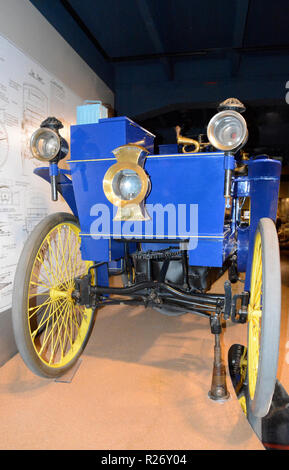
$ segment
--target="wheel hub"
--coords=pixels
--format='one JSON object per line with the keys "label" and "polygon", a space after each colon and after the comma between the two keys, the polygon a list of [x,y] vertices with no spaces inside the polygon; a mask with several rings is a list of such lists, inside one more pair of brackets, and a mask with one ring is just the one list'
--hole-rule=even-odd
{"label": "wheel hub", "polygon": [[248,321],[250,321],[259,320],[262,316],[262,310],[260,309],[253,309],[249,304],[248,309]]}
{"label": "wheel hub", "polygon": [[63,298],[72,301],[72,293],[74,289],[72,288],[70,288],[65,291],[55,288],[51,288],[49,292],[49,293],[51,300],[55,301],[60,299]]}

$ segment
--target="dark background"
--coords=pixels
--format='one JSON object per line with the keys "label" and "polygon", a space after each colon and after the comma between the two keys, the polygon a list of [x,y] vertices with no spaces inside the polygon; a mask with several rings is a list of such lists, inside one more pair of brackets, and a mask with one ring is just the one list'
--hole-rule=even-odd
{"label": "dark background", "polygon": [[289,106],[286,102],[286,90],[289,97],[289,0],[284,0],[68,0],[30,0],[72,47],[109,86],[115,93],[115,111],[117,115],[126,115],[157,135],[157,143],[175,143],[174,125],[182,125],[182,134],[192,137],[206,132],[206,126],[220,101],[233,96],[245,103],[247,110],[244,116],[248,123],[250,136],[246,149],[255,154],[266,153],[271,156],[281,156],[285,165],[289,163]]}

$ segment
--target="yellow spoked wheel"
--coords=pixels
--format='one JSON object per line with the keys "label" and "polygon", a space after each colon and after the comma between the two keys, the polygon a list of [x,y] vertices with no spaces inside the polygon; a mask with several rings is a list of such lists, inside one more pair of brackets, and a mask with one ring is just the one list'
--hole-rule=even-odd
{"label": "yellow spoked wheel", "polygon": [[248,379],[249,392],[251,400],[254,399],[256,387],[259,361],[260,338],[261,330],[262,308],[262,257],[261,236],[260,232],[257,232],[255,240],[254,250],[251,274],[250,302],[248,308],[248,326],[249,330],[248,337],[248,354],[249,358]]}
{"label": "yellow spoked wheel", "polygon": [[75,278],[87,274],[91,262],[83,261],[81,257],[80,247],[79,226],[76,218],[70,214],[58,213],[47,217],[35,228],[24,246],[17,269],[14,284],[12,314],[15,337],[19,351],[26,364],[34,373],[46,377],[57,377],[66,372],[76,361],[84,349],[93,326],[93,310],[80,305],[74,300]]}
{"label": "yellow spoked wheel", "polygon": [[255,237],[254,249],[251,269],[250,300],[248,308],[248,357],[247,378],[248,386],[247,407],[253,415],[260,418],[267,414],[270,406],[275,387],[278,362],[280,329],[281,295],[280,260],[278,239],[275,225],[271,219],[263,218],[259,222]]}

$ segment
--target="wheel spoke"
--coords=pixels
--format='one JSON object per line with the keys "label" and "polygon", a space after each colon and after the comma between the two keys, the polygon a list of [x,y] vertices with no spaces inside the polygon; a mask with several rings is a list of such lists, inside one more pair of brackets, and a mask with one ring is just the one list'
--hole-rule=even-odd
{"label": "wheel spoke", "polygon": [[57,321],[58,331],[56,339],[54,348],[51,354],[52,354],[52,359],[57,349],[56,348],[59,339],[59,343],[61,351],[61,359],[63,356],[63,344],[61,341],[61,335],[62,327],[65,319],[67,304],[64,308],[64,312],[63,312],[61,324],[59,326],[58,320],[61,320],[60,316],[56,315],[57,317]]}
{"label": "wheel spoke", "polygon": [[71,317],[71,307],[67,301],[66,310],[66,321],[64,325],[64,329],[63,336],[64,347],[65,349],[65,344],[67,339],[69,339],[69,341],[72,348],[72,336],[70,337],[68,330],[69,326],[68,328],[69,321]]}
{"label": "wheel spoke", "polygon": [[29,308],[28,311],[34,310],[32,314],[28,315],[28,319],[30,320],[40,309],[48,304],[51,304],[53,302],[50,298],[49,296],[47,300],[42,303],[42,304],[38,306],[32,307]]}
{"label": "wheel spoke", "polygon": [[66,251],[70,237],[70,227],[69,230],[69,234],[66,241],[65,248],[63,248],[63,245],[59,227],[58,228],[58,240],[60,240],[61,251],[62,253],[62,257],[60,265],[61,269],[62,269],[63,264],[65,269],[67,277],[67,286],[70,287],[71,287],[71,278],[68,273],[67,267],[66,256],[65,258]]}
{"label": "wheel spoke", "polygon": [[[49,280],[49,285],[53,286],[53,274],[46,265],[44,259],[40,257],[40,255],[39,254],[36,258],[44,269],[46,273],[47,277],[48,282]],[[50,277],[51,275],[52,279]]]}
{"label": "wheel spoke", "polygon": [[60,282],[60,286],[62,283],[62,286],[65,288],[69,287],[66,284],[65,279],[63,275],[63,273],[60,267],[59,262],[52,248],[51,243],[48,237],[48,242],[50,253],[52,253],[53,256],[56,263],[56,270],[58,274],[58,278],[56,282],[58,281],[58,282],[62,279],[63,282]]}
{"label": "wheel spoke", "polygon": [[49,287],[47,284],[35,282],[34,281],[30,281],[30,284],[34,285],[38,287],[45,287],[46,289],[50,289],[50,285]]}
{"label": "wheel spoke", "polygon": [[[46,338],[48,330],[49,325],[50,321],[46,322],[46,326],[44,334],[43,343],[45,346],[46,342]],[[51,311],[52,307],[53,309],[53,304],[51,304],[49,308],[48,316],[49,315],[50,317]],[[42,347],[39,352],[40,355],[42,352]],[[53,316],[52,314],[52,318],[53,320]]]}
{"label": "wheel spoke", "polygon": [[[40,356],[48,342],[48,341],[51,337],[51,344],[53,344],[54,335],[54,331],[57,325],[57,321],[56,323],[54,319],[57,315],[56,311],[57,312],[61,306],[62,305],[57,305],[57,306],[51,313],[50,318],[52,318],[52,326],[49,333],[43,342],[40,350],[39,352]],[[54,303],[59,304],[59,300]]]}
{"label": "wheel spoke", "polygon": [[[31,334],[32,337],[35,337],[39,331],[42,326],[47,322],[48,322],[53,314],[58,310],[59,310],[60,306],[59,304],[48,317],[44,320],[47,310],[47,309],[49,305],[47,305],[47,306],[39,324],[37,328]],[[56,303],[60,301],[54,301]]]}

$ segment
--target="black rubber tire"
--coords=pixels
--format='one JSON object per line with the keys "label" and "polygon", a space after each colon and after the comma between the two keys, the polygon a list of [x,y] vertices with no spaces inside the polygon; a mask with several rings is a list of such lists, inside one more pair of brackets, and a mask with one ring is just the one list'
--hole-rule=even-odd
{"label": "black rubber tire", "polygon": [[[255,234],[260,233],[261,237],[262,265],[262,316],[257,379],[254,397],[252,401],[248,386],[247,395],[247,403],[248,415],[254,415],[257,419],[266,416],[270,407],[275,387],[278,365],[280,330],[281,306],[281,281],[280,256],[277,232],[274,222],[268,218],[261,218]],[[249,353],[248,356],[248,364],[247,375],[249,367]],[[249,334],[249,325],[248,327],[248,336]]]}
{"label": "black rubber tire", "polygon": [[67,213],[55,213],[48,216],[39,223],[34,229],[26,241],[23,248],[17,267],[14,282],[12,300],[12,322],[15,339],[18,350],[27,367],[34,373],[42,377],[51,378],[59,377],[67,372],[75,363],[83,352],[93,328],[94,319],[94,315],[91,316],[89,327],[78,354],[74,356],[70,362],[63,367],[55,368],[49,367],[38,357],[31,340],[26,313],[26,309],[28,297],[28,289],[31,272],[35,258],[42,243],[47,234],[56,226],[61,223],[71,223],[79,228],[79,224],[78,219],[71,214]]}

